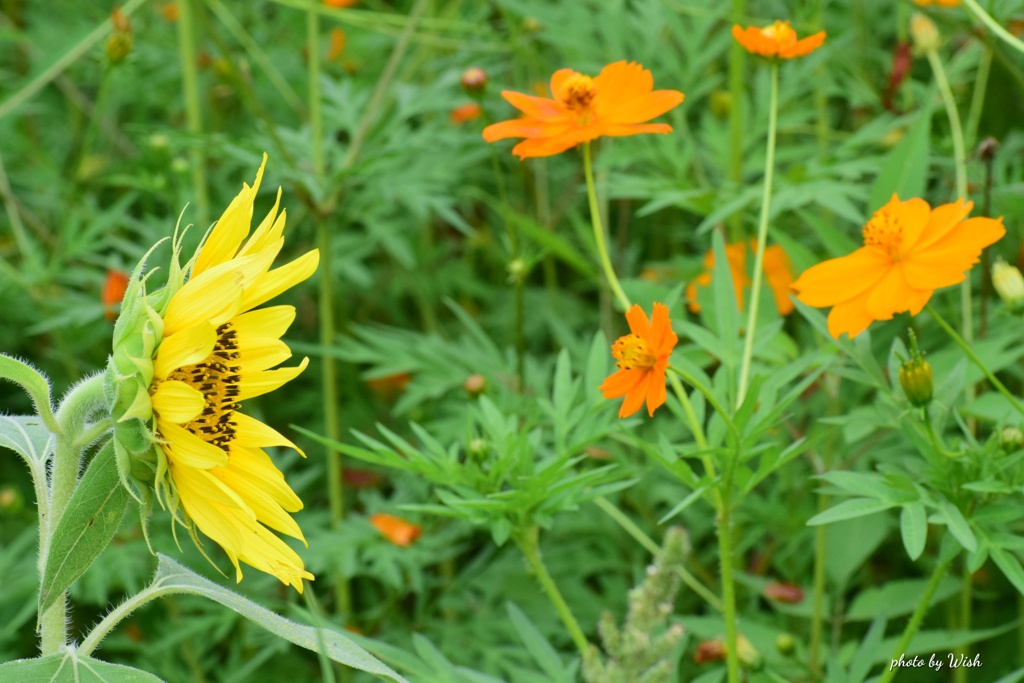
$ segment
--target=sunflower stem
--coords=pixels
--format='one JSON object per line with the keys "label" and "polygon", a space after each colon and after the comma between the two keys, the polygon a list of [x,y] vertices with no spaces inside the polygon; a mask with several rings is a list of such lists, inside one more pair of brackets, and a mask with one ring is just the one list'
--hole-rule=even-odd
{"label": "sunflower stem", "polygon": [[1024,408],[1004,385],[985,365],[969,345],[938,313],[930,303],[925,305],[926,309],[950,337],[982,372],[996,390],[1000,392],[1017,412],[1024,416]]}
{"label": "sunflower stem", "polygon": [[558,612],[574,643],[582,656],[586,657],[590,646],[583,632],[565,600],[543,562],[540,555],[539,542],[539,529],[535,524],[526,529],[521,530],[514,535],[516,542],[532,571]]}
{"label": "sunflower stem", "polygon": [[[932,599],[941,581],[955,556],[954,555],[938,563],[922,594],[914,611],[896,647],[893,651],[893,660],[897,659],[904,653],[919,629]],[[891,667],[884,671],[881,677],[877,679],[877,683],[889,683],[900,669],[896,667]]]}
{"label": "sunflower stem", "polygon": [[771,64],[770,77],[771,81],[768,134],[762,201],[758,230],[754,269],[747,322],[737,398],[737,408],[743,403],[749,384],[752,358],[763,275],[763,262],[767,238],[776,140],[779,79],[779,64],[777,60]]}
{"label": "sunflower stem", "polygon": [[[311,8],[307,13],[308,86],[309,94],[310,131],[314,173],[317,178],[323,177],[325,171],[320,81],[319,14]],[[332,267],[332,233],[318,205],[316,211],[317,244],[321,255],[319,279],[319,333],[321,347],[328,348],[334,344],[335,328]],[[338,402],[337,370],[334,358],[329,354],[324,354],[322,361],[322,398],[326,436],[333,441],[338,441],[340,437]],[[328,446],[327,453],[327,476],[329,506],[332,529],[339,530],[344,516],[344,494],[341,454]],[[335,608],[346,619],[351,618],[351,596],[348,578],[339,570],[334,577],[335,589]]]}
{"label": "sunflower stem", "polygon": [[609,257],[605,233],[602,223],[594,182],[592,166],[591,145],[587,141],[583,146],[583,155],[584,171],[588,195],[589,206],[596,245],[601,264],[609,286],[624,311],[628,311],[631,305],[619,282]]}
{"label": "sunflower stem", "polygon": [[193,190],[198,212],[198,221],[201,226],[206,226],[209,221],[209,202],[205,171],[205,160],[198,139],[203,130],[198,83],[198,77],[196,27],[194,0],[182,0],[176,4],[179,9],[178,32],[180,61],[181,60],[183,92],[186,108],[187,129],[194,139],[189,151]]}
{"label": "sunflower stem", "polygon": [[[65,509],[77,485],[82,462],[83,448],[77,444],[88,417],[105,404],[104,389],[104,375],[100,373],[91,376],[78,383],[67,392],[55,415],[62,431],[56,438],[49,487],[47,513],[40,515],[40,547],[38,567],[40,578],[44,575],[50,547],[57,523]],[[40,647],[42,656],[56,653],[67,644],[67,611],[66,592],[57,597],[53,605],[41,615],[40,624],[41,638]]]}
{"label": "sunflower stem", "polygon": [[978,4],[976,0],[963,0],[963,4],[984,24],[998,37],[1019,52],[1024,53],[1024,42],[1014,36],[1010,33],[997,22]]}

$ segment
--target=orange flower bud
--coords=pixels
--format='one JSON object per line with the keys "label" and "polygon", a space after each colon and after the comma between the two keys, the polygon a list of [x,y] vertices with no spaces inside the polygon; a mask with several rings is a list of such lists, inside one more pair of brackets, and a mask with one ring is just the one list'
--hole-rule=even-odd
{"label": "orange flower bud", "polygon": [[340,57],[343,52],[346,45],[346,33],[340,28],[336,27],[331,30],[330,37],[330,45],[325,59],[330,62],[335,61]]}
{"label": "orange flower bud", "polygon": [[704,664],[724,660],[726,656],[726,650],[724,642],[721,639],[700,642],[694,655],[694,661],[698,664]]}
{"label": "orange flower bud", "polygon": [[178,21],[179,15],[178,7],[176,2],[165,2],[160,8],[160,14],[165,21],[172,23]]}
{"label": "orange flower bud", "polygon": [[392,400],[403,391],[411,380],[411,374],[403,372],[366,380],[367,384],[373,392],[386,400]]}
{"label": "orange flower bud", "polygon": [[344,8],[350,7],[356,4],[359,0],[323,0],[323,4],[326,6],[339,9]]}
{"label": "orange flower bud", "polygon": [[772,582],[765,586],[762,592],[767,599],[777,602],[788,604],[798,604],[803,601],[804,595],[803,589],[794,584],[786,582]]}
{"label": "orange flower bud", "polygon": [[464,390],[471,396],[475,397],[478,396],[486,390],[486,379],[482,374],[474,373],[466,379],[463,385]]}
{"label": "orange flower bud", "polygon": [[127,274],[119,270],[109,269],[102,290],[101,299],[107,320],[112,321],[116,319],[116,307],[121,303],[129,283],[129,278]]}
{"label": "orange flower bud", "polygon": [[482,68],[473,66],[464,71],[461,77],[461,82],[462,86],[467,93],[478,93],[484,90],[487,84],[488,80],[487,74]]}
{"label": "orange flower bud", "polygon": [[421,528],[396,516],[384,513],[376,513],[370,517],[370,523],[386,538],[392,543],[401,547],[408,547],[421,536]]}
{"label": "orange flower bud", "polygon": [[455,108],[450,112],[449,116],[450,122],[454,125],[459,125],[476,119],[480,117],[482,113],[481,107],[475,103],[468,103]]}

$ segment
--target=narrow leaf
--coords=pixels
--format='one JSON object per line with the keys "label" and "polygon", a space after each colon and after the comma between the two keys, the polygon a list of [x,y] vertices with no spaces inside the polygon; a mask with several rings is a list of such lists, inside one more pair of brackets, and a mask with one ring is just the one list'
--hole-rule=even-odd
{"label": "narrow leaf", "polygon": [[904,545],[910,559],[915,560],[919,558],[924,550],[927,537],[927,515],[924,505],[919,501],[905,505],[901,513],[901,532]]}
{"label": "narrow leaf", "polygon": [[894,507],[895,503],[864,498],[854,498],[840,503],[825,511],[814,516],[806,523],[810,526],[821,525],[843,520],[860,517],[876,513]]}
{"label": "narrow leaf", "polygon": [[931,116],[931,108],[926,108],[918,114],[917,120],[905,136],[890,153],[883,164],[869,195],[869,210],[872,212],[882,207],[895,192],[902,199],[921,196],[924,192],[927,178]]}
{"label": "narrow leaf", "polygon": [[[299,624],[283,617],[195,573],[164,555],[158,554],[159,561],[152,585],[162,592],[181,592],[205,597],[230,609],[272,633],[290,642],[315,652],[319,651],[317,629]],[[401,683],[409,682],[341,632],[324,627],[321,633],[327,656],[334,661]]]}

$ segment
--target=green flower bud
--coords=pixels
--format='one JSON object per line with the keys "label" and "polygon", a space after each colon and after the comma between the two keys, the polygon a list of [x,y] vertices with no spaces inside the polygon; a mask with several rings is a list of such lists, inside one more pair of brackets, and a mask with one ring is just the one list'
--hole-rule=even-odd
{"label": "green flower bud", "polygon": [[1005,262],[1002,258],[998,258],[992,267],[991,273],[993,286],[999,296],[1011,311],[1016,313],[1024,310],[1024,276],[1018,268]]}
{"label": "green flower bud", "polygon": [[780,654],[787,656],[791,655],[795,652],[796,644],[793,636],[787,633],[782,633],[777,636],[775,642],[776,648]]}
{"label": "green flower bud", "polygon": [[910,358],[902,363],[899,372],[899,380],[904,393],[912,406],[921,408],[925,407],[932,401],[933,387],[932,368],[924,358],[918,347],[916,336],[911,329],[909,333],[910,341]]}

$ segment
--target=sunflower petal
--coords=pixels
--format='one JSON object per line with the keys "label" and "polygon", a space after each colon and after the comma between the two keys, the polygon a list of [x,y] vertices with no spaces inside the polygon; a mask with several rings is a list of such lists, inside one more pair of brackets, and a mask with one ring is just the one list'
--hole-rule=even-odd
{"label": "sunflower petal", "polygon": [[273,391],[299,375],[308,366],[308,358],[304,358],[299,366],[272,370],[267,370],[243,375],[240,385],[240,392],[237,400],[242,401]]}
{"label": "sunflower petal", "polygon": [[176,332],[164,338],[158,347],[156,357],[154,361],[154,376],[158,379],[164,380],[176,369],[203,361],[213,352],[217,339],[216,332],[213,326],[204,321]]}
{"label": "sunflower petal", "polygon": [[174,475],[176,484],[180,471],[188,469],[208,469],[213,467],[226,465],[228,461],[228,454],[221,448],[205,441],[180,425],[161,419],[157,421],[160,436],[166,443],[172,463],[177,466]]}
{"label": "sunflower petal", "polygon": [[153,408],[160,419],[178,424],[184,424],[189,422],[199,415],[206,406],[206,402],[203,394],[185,382],[175,380],[161,381],[152,395]]}

